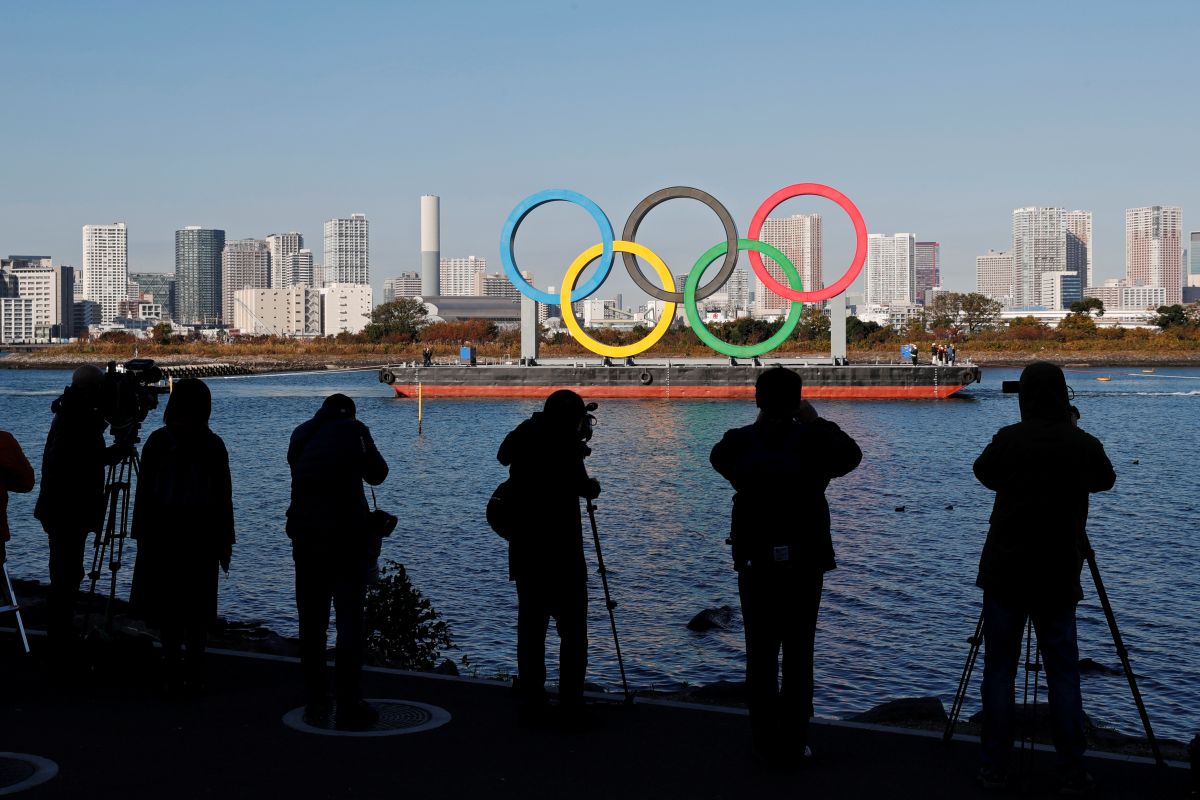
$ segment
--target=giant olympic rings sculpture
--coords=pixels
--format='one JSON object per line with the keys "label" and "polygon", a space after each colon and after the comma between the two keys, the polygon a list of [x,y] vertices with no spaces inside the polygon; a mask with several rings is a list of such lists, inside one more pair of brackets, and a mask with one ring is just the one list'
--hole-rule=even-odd
{"label": "giant olympic rings sculpture", "polygon": [[[815,183],[799,183],[780,189],[765,200],[752,217],[747,238],[740,238],[731,214],[711,194],[691,187],[667,187],[649,195],[634,208],[624,227],[621,240],[615,239],[611,222],[597,204],[582,194],[566,189],[543,190],[524,199],[510,212],[501,234],[501,258],[507,278],[524,295],[542,304],[568,306],[595,293],[610,274],[615,253],[620,252],[626,269],[637,286],[666,305],[657,323],[647,336],[631,345],[613,346],[599,343],[585,333],[571,312],[561,314],[564,323],[577,340],[591,352],[608,357],[628,357],[644,352],[662,338],[675,315],[676,303],[683,302],[690,324],[700,340],[722,355],[748,357],[766,354],[784,342],[799,322],[804,302],[817,302],[843,293],[861,272],[867,256],[867,229],[862,215],[850,199],[832,187]],[[802,196],[819,196],[836,202],[849,216],[856,234],[856,249],[849,268],[836,283],[824,288],[805,291],[798,270],[782,252],[758,238],[768,215],[785,200]],[[524,218],[541,205],[558,201],[579,205],[589,213],[599,228],[600,242],[583,251],[568,268],[558,296],[534,288],[521,275],[514,257],[515,236]],[[783,327],[766,341],[755,345],[738,346],[724,342],[708,331],[696,308],[696,302],[718,292],[733,274],[740,250],[748,251],[753,270],[767,289],[793,302]],[[713,210],[722,223],[726,238],[700,256],[690,270],[683,292],[675,290],[672,273],[657,253],[634,241],[642,220],[655,206],[677,197],[695,199]],[[790,285],[785,287],[770,274],[761,259],[764,253],[781,267]],[[664,288],[659,288],[648,280],[637,263],[638,255],[651,265]],[[575,287],[582,272],[598,258],[600,262],[597,272],[583,286]],[[717,273],[707,284],[699,285],[704,273],[718,258],[723,259]]]}

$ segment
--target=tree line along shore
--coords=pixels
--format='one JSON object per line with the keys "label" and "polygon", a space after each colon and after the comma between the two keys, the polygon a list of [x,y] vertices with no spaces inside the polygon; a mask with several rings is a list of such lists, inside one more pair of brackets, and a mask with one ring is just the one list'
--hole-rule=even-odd
{"label": "tree line along shore", "polygon": [[[1200,363],[1200,303],[1160,307],[1152,317],[1153,327],[1126,328],[1097,325],[1105,310],[1099,301],[1090,299],[1074,304],[1070,313],[1054,327],[1032,316],[1001,321],[999,304],[977,295],[940,296],[900,331],[852,316],[847,318],[847,347],[851,362],[899,361],[902,344],[917,345],[920,363],[929,363],[931,344],[953,344],[960,360],[986,366],[1020,365],[1038,360],[1097,367],[1142,364],[1192,366]],[[483,363],[513,361],[520,359],[520,331],[485,320],[427,322],[423,305],[407,298],[379,305],[362,333],[300,339],[268,335],[203,338],[199,334],[177,335],[167,323],[154,327],[146,339],[124,332],[109,332],[68,344],[9,354],[0,359],[0,366],[20,368],[61,368],[77,363],[127,359],[134,354],[170,363],[233,362],[256,371],[361,366],[421,360],[424,349],[432,350],[436,363],[457,362],[460,346],[470,341]],[[785,343],[768,355],[773,358],[828,358],[830,351],[830,321],[816,306],[807,306]],[[658,343],[640,358],[722,358],[701,342],[689,327],[670,328]],[[743,318],[707,326],[716,337],[735,345],[758,344],[775,334],[785,322]],[[539,353],[541,358],[598,358],[563,331],[544,331]],[[650,329],[638,325],[630,330],[591,329],[588,334],[605,345],[628,345],[645,337]]]}

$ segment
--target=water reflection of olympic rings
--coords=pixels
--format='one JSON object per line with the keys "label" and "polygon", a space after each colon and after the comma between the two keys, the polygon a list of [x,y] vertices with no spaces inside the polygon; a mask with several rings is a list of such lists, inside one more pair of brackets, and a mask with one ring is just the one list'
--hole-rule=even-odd
{"label": "water reflection of olympic rings", "polygon": [[[716,276],[708,284],[694,287],[694,300],[688,299],[689,307],[719,291],[733,273],[739,248],[748,250],[752,268],[767,289],[794,302],[816,302],[833,297],[845,291],[861,272],[867,253],[867,229],[861,213],[849,198],[834,188],[819,183],[799,183],[780,189],[765,200],[752,217],[748,239],[739,239],[735,222],[725,207],[710,194],[691,187],[670,187],[652,193],[637,205],[626,222],[621,240],[628,249],[616,248],[611,222],[595,202],[574,191],[562,189],[543,190],[522,200],[507,217],[501,236],[501,259],[507,278],[524,295],[546,305],[581,301],[599,289],[610,273],[615,252],[622,252],[626,269],[635,283],[654,298],[671,303],[685,302],[685,291],[674,291],[673,281],[664,281],[665,289],[660,289],[649,282],[637,264],[636,256],[649,257],[632,248],[637,231],[648,211],[666,200],[680,198],[695,199],[712,209],[721,221],[727,236],[720,253],[724,258]],[[767,216],[784,201],[801,196],[819,196],[835,202],[849,215],[856,234],[856,248],[850,266],[838,281],[828,287],[808,289],[784,286],[769,273],[762,260],[760,248],[744,242],[757,242]],[[583,265],[600,258],[598,270],[586,283],[557,296],[534,288],[521,275],[514,256],[515,237],[522,221],[537,207],[555,201],[569,202],[584,207],[597,224],[600,232],[600,251]],[[701,273],[718,256],[714,256],[701,267],[699,261],[692,269]],[[781,267],[784,263],[768,252]],[[565,285],[573,284],[578,272]]]}

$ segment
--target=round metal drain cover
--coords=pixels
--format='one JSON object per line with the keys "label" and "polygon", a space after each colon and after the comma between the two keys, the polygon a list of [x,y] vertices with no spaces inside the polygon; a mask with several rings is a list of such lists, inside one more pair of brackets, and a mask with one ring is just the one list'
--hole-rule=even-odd
{"label": "round metal drain cover", "polygon": [[336,710],[326,726],[313,725],[304,720],[304,707],[291,710],[283,718],[284,724],[297,730],[320,735],[359,737],[391,736],[422,732],[439,727],[450,721],[451,717],[447,711],[438,707],[412,701],[389,699],[368,699],[369,703],[379,712],[379,719],[373,727],[363,730],[338,730]]}
{"label": "round metal drain cover", "polygon": [[6,752],[0,752],[0,795],[10,795],[33,787],[48,781],[57,774],[58,769],[55,763],[47,759],[31,755]]}

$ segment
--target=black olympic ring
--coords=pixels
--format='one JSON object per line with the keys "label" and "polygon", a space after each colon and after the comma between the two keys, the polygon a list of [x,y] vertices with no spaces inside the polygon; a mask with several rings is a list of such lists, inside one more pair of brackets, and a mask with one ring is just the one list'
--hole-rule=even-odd
{"label": "black olympic ring", "polygon": [[[647,196],[636,206],[627,220],[621,239],[633,243],[641,223],[650,210],[666,200],[678,198],[691,198],[703,203],[716,213],[724,227],[727,239],[727,251],[720,269],[710,282],[696,290],[696,299],[700,300],[715,294],[732,275],[738,260],[738,234],[736,224],[726,208],[710,194],[692,187],[677,186],[661,189]],[[622,256],[629,275],[640,288],[656,299],[679,303],[685,302],[683,291],[670,292],[653,285],[642,272],[633,253],[624,252]]]}

